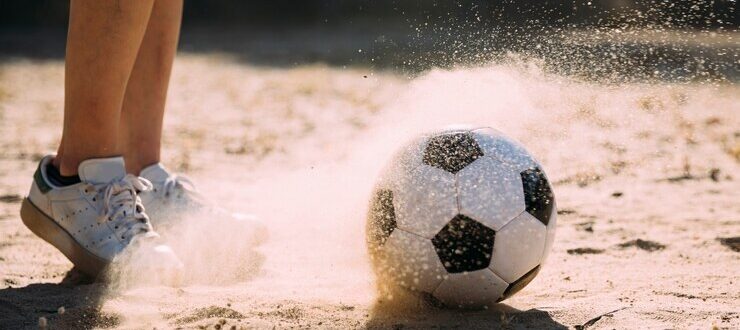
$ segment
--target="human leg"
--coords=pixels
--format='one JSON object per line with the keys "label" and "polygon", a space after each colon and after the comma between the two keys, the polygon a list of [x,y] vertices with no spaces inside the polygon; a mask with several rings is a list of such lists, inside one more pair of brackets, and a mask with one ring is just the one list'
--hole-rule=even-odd
{"label": "human leg", "polygon": [[127,84],[151,14],[154,0],[120,1],[107,0],[93,1],[72,0],[70,4],[70,15],[65,64],[65,84],[64,123],[63,134],[57,156],[53,162],[64,176],[77,174],[78,166],[82,161],[88,159],[115,156],[121,153],[117,141],[121,110]]}
{"label": "human leg", "polygon": [[159,162],[163,119],[166,98],[172,66],[177,47],[180,29],[183,4],[183,0],[156,0],[153,6],[150,20],[142,43],[125,93],[118,136],[118,148],[123,152],[128,172],[137,175],[145,167]]}

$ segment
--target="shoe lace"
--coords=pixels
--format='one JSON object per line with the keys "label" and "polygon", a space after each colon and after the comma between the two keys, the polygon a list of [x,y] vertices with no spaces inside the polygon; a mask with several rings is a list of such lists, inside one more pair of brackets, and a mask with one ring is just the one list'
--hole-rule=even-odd
{"label": "shoe lace", "polygon": [[137,194],[143,191],[151,190],[153,186],[151,182],[143,178],[128,174],[123,179],[106,185],[103,191],[103,206],[99,214],[98,222],[112,221],[117,226],[122,223],[126,228],[121,238],[132,237],[136,234],[150,232],[152,229],[148,217],[144,212],[144,207],[140,199]]}
{"label": "shoe lace", "polygon": [[173,174],[166,178],[163,184],[163,193],[165,197],[169,197],[183,191],[194,194],[196,192],[194,183],[187,177],[183,175]]}
{"label": "shoe lace", "polygon": [[[254,216],[229,212],[224,209],[215,206],[208,202],[205,196],[200,193],[196,190],[195,185],[187,176],[175,174],[170,174],[162,184],[161,193],[163,197],[168,198],[174,196],[181,197],[183,194],[187,196],[187,199],[178,201],[187,203],[187,205],[202,211],[210,211],[222,215],[228,215],[243,219],[251,218]],[[157,190],[155,187],[155,193]]]}

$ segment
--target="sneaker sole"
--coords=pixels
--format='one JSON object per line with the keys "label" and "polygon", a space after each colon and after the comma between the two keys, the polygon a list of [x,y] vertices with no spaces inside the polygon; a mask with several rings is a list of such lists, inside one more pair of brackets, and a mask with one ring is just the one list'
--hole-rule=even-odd
{"label": "sneaker sole", "polygon": [[35,234],[58,249],[62,253],[80,270],[88,275],[95,277],[101,273],[110,263],[106,260],[95,255],[79,244],[65,229],[58,225],[55,221],[40,210],[27,198],[24,198],[21,208],[21,217],[24,224]]}

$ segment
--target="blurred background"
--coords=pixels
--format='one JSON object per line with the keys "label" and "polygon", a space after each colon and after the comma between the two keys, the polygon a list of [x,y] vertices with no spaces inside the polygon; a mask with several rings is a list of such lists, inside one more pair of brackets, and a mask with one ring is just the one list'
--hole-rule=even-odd
{"label": "blurred background", "polygon": [[[549,71],[603,81],[621,81],[654,79],[688,81],[736,81],[738,76],[738,54],[736,0],[669,1],[665,0],[566,0],[548,1],[524,0],[478,0],[432,1],[413,0],[351,1],[336,0],[278,1],[188,0],[185,5],[181,50],[187,52],[228,53],[253,64],[286,66],[310,63],[325,63],[331,65],[362,65],[416,73],[430,68],[495,61],[512,55],[539,60]],[[59,0],[0,0],[0,58],[57,58],[62,57],[69,2]]]}
{"label": "blurred background", "polygon": [[[594,0],[590,1],[572,0],[541,1],[537,0],[467,0],[445,1],[411,0],[383,0],[379,1],[363,0],[317,0],[295,1],[285,0],[261,1],[212,0],[187,0],[184,20],[189,23],[212,25],[266,25],[274,24],[307,25],[355,19],[369,20],[377,22],[412,19],[416,21],[443,21],[453,16],[463,20],[472,19],[484,21],[488,24],[530,24],[537,23],[545,25],[579,24],[600,25],[656,25],[680,27],[709,28],[733,27],[737,25],[735,10],[736,1],[728,0],[682,1],[648,0]],[[52,0],[36,0],[18,1],[2,0],[0,4],[0,26],[65,26],[67,19],[68,1]]]}

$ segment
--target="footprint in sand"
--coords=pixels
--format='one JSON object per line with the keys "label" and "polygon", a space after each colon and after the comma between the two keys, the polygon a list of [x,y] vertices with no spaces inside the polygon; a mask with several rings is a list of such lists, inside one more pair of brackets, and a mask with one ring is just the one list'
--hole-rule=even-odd
{"label": "footprint in sand", "polygon": [[643,250],[650,252],[654,252],[655,251],[664,249],[666,246],[660,243],[652,241],[639,239],[629,241],[625,242],[618,245],[618,247],[623,249],[631,247],[636,247]]}

